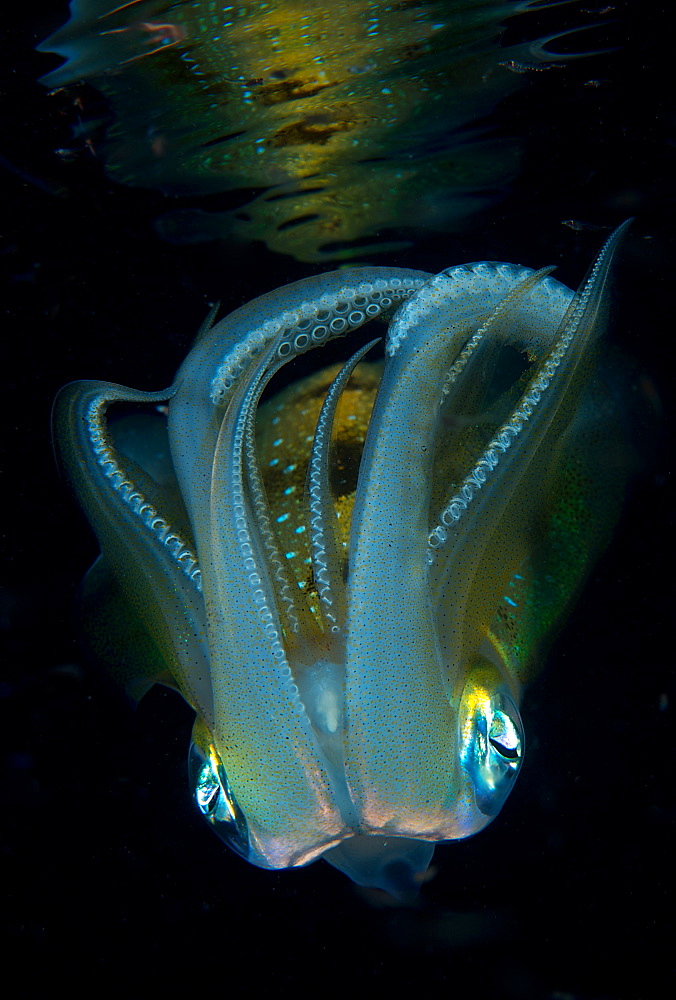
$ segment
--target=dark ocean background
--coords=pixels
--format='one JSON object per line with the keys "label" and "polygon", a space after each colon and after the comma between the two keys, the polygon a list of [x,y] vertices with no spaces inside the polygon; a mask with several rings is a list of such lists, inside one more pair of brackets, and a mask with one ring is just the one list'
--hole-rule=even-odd
{"label": "dark ocean background", "polygon": [[[163,195],[110,183],[96,158],[72,139],[72,96],[50,93],[35,81],[58,62],[33,48],[67,18],[67,3],[55,0],[5,5],[2,21],[0,145],[3,335],[5,486],[1,740],[3,744],[2,825],[3,981],[14,982],[7,996],[88,995],[120,988],[128,996],[178,989],[200,995],[378,993],[571,1000],[648,1000],[674,992],[674,828],[673,453],[668,420],[673,411],[675,110],[670,5],[626,0],[607,7],[592,46],[616,51],[525,75],[524,86],[497,109],[490,122],[497,134],[518,135],[525,150],[521,171],[502,200],[452,235],[438,234],[373,262],[432,270],[483,259],[559,267],[555,276],[575,287],[607,232],[595,229],[637,216],[618,258],[610,336],[632,365],[626,426],[640,457],[619,528],[525,700],[526,760],[514,792],[493,825],[474,839],[436,849],[434,878],[426,884],[417,909],[379,905],[323,861],[298,871],[272,873],[253,868],[229,853],[198,818],[189,797],[185,768],[192,714],[179,697],[158,687],[134,710],[106,679],[83,664],[71,611],[79,582],[96,554],[96,543],[54,468],[48,417],[56,389],[74,378],[98,378],[152,390],[169,384],[211,302],[220,299],[225,312],[268,289],[324,269],[272,254],[260,245],[169,246],[156,236],[153,221],[171,206]],[[573,3],[546,14],[558,27],[574,16]]]}

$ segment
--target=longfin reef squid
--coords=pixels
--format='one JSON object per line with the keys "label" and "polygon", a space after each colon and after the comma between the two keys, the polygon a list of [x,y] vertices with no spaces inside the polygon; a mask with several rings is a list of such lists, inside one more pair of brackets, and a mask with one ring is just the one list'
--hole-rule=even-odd
{"label": "longfin reef squid", "polygon": [[[542,269],[489,261],[448,267],[439,274],[394,267],[358,266],[308,277],[261,295],[214,324],[209,317],[169,389],[148,393],[101,381],[74,381],[58,393],[53,430],[60,464],[98,539],[102,552],[83,586],[89,645],[135,684],[170,683],[197,713],[190,755],[190,782],[196,806],[210,826],[237,854],[263,869],[297,868],[322,857],[360,883],[403,895],[416,889],[438,843],[474,835],[498,815],[525,759],[519,706],[523,689],[608,536],[619,507],[619,472],[609,459],[616,422],[604,407],[596,364],[607,315],[609,269],[626,222],[609,237],[576,293]],[[346,362],[312,373],[265,400],[265,390],[284,365],[341,337],[357,342]],[[384,337],[384,359],[365,361]],[[374,336],[358,340],[368,322]]]}

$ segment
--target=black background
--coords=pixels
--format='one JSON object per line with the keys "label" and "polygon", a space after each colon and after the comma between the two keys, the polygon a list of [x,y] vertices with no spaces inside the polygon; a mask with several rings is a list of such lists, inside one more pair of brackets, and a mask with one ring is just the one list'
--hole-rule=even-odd
{"label": "black background", "polygon": [[[673,397],[674,111],[666,5],[628,1],[614,5],[596,39],[619,50],[534,74],[494,115],[494,129],[521,136],[526,152],[522,173],[503,201],[453,236],[431,238],[389,259],[392,265],[434,269],[471,260],[503,259],[535,266],[557,263],[561,280],[578,283],[605,233],[561,225],[568,219],[609,226],[636,215],[617,268],[612,338],[637,364],[634,384],[651,405],[639,410],[636,433],[644,459],[611,547],[600,561],[523,708],[529,749],[518,785],[498,819],[477,838],[436,850],[435,872],[416,909],[380,906],[323,863],[293,872],[261,872],[229,854],[193,813],[184,770],[192,715],[177,696],[156,688],[134,711],[106,680],[82,666],[70,610],[78,583],[96,553],[95,542],[54,470],[49,437],[49,409],[56,389],[73,378],[93,377],[153,390],[169,383],[211,301],[221,299],[225,311],[272,287],[319,270],[253,247],[210,244],[188,248],[168,247],[153,234],[153,219],[173,205],[158,193],[114,187],[87,150],[63,157],[53,151],[71,146],[72,97],[48,94],[35,80],[57,62],[32,50],[66,18],[66,2],[35,0],[3,12],[1,129],[3,336],[6,561],[2,595],[4,788],[2,794],[3,978],[20,977],[9,995],[33,995],[55,987],[90,993],[119,981],[128,995],[170,987],[223,992],[445,991],[457,997],[650,998],[673,991],[673,727],[673,492],[667,423]],[[560,26],[572,15],[560,7],[541,16]]]}

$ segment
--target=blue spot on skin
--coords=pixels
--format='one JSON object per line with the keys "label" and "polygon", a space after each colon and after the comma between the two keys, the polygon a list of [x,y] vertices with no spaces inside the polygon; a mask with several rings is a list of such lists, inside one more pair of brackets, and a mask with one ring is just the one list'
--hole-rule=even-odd
{"label": "blue spot on skin", "polygon": [[509,605],[515,608],[519,605],[515,602],[510,598],[505,596],[504,599]]}
{"label": "blue spot on skin", "polygon": [[281,523],[287,520],[289,516],[289,515],[288,511],[287,513],[283,514],[276,518],[277,523]]}

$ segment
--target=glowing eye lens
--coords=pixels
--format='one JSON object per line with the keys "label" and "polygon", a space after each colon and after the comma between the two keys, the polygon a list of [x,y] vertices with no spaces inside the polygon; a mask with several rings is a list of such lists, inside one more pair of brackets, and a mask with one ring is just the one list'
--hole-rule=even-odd
{"label": "glowing eye lens", "polygon": [[216,780],[209,764],[206,762],[200,770],[195,789],[195,799],[199,809],[203,815],[208,816],[213,813],[217,805],[220,794],[220,786]]}
{"label": "glowing eye lens", "polygon": [[507,760],[517,761],[519,758],[519,753],[517,748],[513,748],[507,747],[501,744],[495,739],[491,737],[489,741],[492,747]]}
{"label": "glowing eye lens", "polygon": [[518,732],[511,718],[499,709],[492,717],[489,734],[489,741],[492,747],[504,758],[509,761],[518,761],[520,757],[520,740]]}

